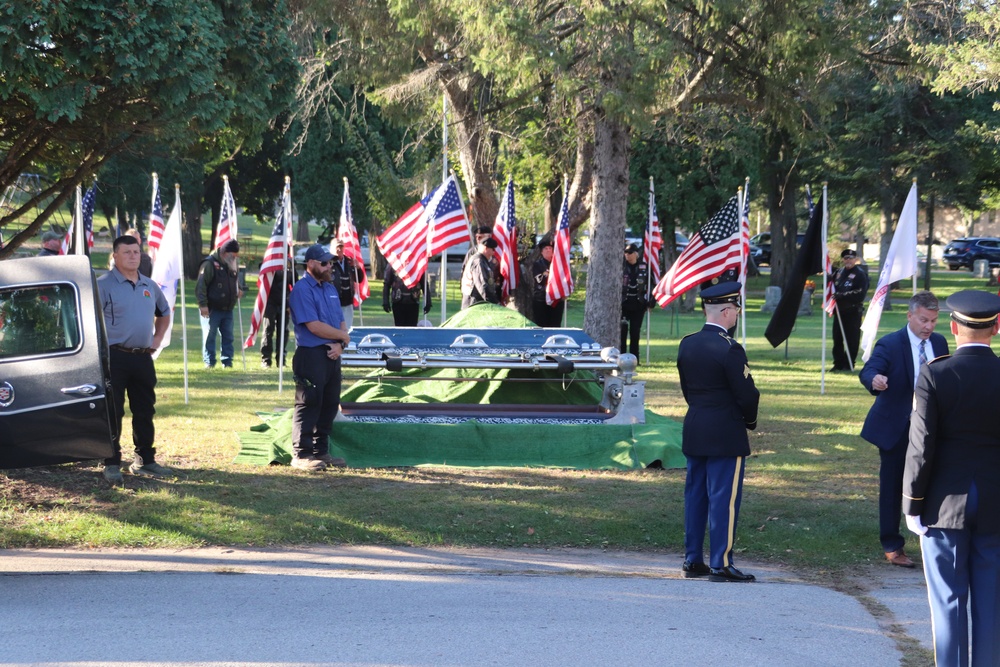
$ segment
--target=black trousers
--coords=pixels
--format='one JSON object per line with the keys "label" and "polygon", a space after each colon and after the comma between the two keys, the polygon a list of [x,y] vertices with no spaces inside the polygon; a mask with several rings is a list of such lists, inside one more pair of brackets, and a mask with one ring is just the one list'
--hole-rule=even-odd
{"label": "black trousers", "polygon": [[392,310],[395,326],[407,326],[416,327],[419,319],[420,309],[419,304],[413,303],[393,302],[392,306]]}
{"label": "black trousers", "polygon": [[278,338],[281,333],[279,329],[279,318],[268,316],[264,316],[262,320],[262,332],[260,349],[262,361],[271,366],[272,355],[282,365],[284,365],[287,352],[287,345],[289,336],[288,325],[288,320],[285,321],[285,329],[283,333],[283,338],[280,342],[281,346],[281,351],[280,360],[278,360],[278,355],[275,349],[279,344]]}
{"label": "black trousers", "polygon": [[125,409],[125,400],[127,396],[132,417],[132,434],[135,456],[141,458],[143,465],[155,461],[155,433],[153,419],[155,412],[155,386],[157,381],[153,358],[148,354],[135,354],[111,348],[110,357],[111,381],[115,414],[114,455],[105,460],[105,465],[120,465],[122,460],[120,440]]}
{"label": "black trousers", "polygon": [[628,338],[629,346],[627,351],[638,358],[642,324],[646,308],[640,304],[629,304],[625,303],[622,307],[621,333],[620,344],[620,352],[626,352],[626,338]]}
{"label": "black trousers", "polygon": [[562,318],[565,305],[565,301],[561,301],[555,306],[549,306],[546,302],[536,300],[532,302],[533,314],[532,318],[537,326],[549,328],[557,328],[562,326]]}
{"label": "black trousers", "polygon": [[[833,339],[833,357],[835,370],[848,370],[855,367],[860,343],[860,329],[862,321],[862,313],[861,306],[838,304],[835,316]],[[849,351],[845,352],[845,340]],[[841,321],[843,325],[843,333],[840,325]]]}
{"label": "black trousers", "polygon": [[294,354],[292,367],[296,388],[292,432],[292,443],[295,456],[299,458],[324,455],[329,452],[329,438],[340,401],[342,377],[340,360],[331,360],[327,357],[328,347],[324,345],[316,347],[297,347]]}

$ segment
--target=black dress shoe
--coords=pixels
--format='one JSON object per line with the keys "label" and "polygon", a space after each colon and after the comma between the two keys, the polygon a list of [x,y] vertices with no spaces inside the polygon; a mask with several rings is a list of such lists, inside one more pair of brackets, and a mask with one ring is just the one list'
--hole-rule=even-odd
{"label": "black dress shoe", "polygon": [[717,582],[751,582],[755,581],[754,575],[749,574],[745,574],[733,566],[728,566],[721,568],[712,568],[708,577],[710,581]]}
{"label": "black dress shoe", "polygon": [[682,571],[685,578],[698,578],[707,576],[711,573],[711,569],[703,562],[693,563],[689,561],[685,561],[682,566]]}

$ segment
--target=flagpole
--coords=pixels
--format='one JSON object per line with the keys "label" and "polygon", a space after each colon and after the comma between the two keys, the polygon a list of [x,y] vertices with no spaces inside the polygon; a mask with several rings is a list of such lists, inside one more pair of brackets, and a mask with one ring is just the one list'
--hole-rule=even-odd
{"label": "flagpole", "polygon": [[[647,275],[646,298],[647,311],[646,316],[646,354],[645,362],[648,366],[650,362],[650,332],[652,312],[648,307],[651,300],[651,292],[650,267],[647,265]],[[649,196],[652,201],[654,198],[654,181],[652,176],[649,176]],[[647,219],[647,233],[651,246],[652,244],[652,219]],[[658,257],[654,257],[650,251],[650,262],[654,261],[658,262]],[[649,210],[648,216],[652,214],[652,209]],[[644,250],[649,251],[645,247]]]}
{"label": "flagpole", "polygon": [[281,395],[283,388],[283,373],[285,357],[286,320],[288,268],[287,255],[290,241],[291,219],[290,186],[290,176],[285,176],[285,186],[282,198],[282,213],[285,227],[283,231],[284,235],[281,252],[283,281],[281,293],[280,328],[280,338],[279,377],[278,392]]}
{"label": "flagpole", "polygon": [[[442,183],[447,180],[449,174],[447,150],[448,138],[447,111],[447,96],[445,92],[442,95]],[[448,251],[446,247],[442,252],[440,260],[441,262],[440,274],[441,290],[440,298],[441,310],[441,324],[443,325],[447,318],[447,261]],[[429,286],[429,276],[428,281],[427,286]]]}
{"label": "flagpole", "polygon": [[78,184],[76,187],[76,202],[74,215],[75,219],[73,223],[73,237],[72,241],[74,245],[74,254],[81,255],[85,254],[84,248],[85,244],[81,240],[83,236],[82,190],[82,185]]}
{"label": "flagpole", "polygon": [[[182,225],[177,225],[178,245],[180,252],[180,260],[181,274],[178,281],[180,290],[181,302],[182,346],[184,397],[185,404],[189,404],[189,384],[187,350],[187,339],[186,306],[184,279],[183,269],[184,265],[183,258],[183,234],[181,228]],[[179,183],[175,183],[175,206],[180,207],[181,203]]]}
{"label": "flagpole", "polygon": [[821,311],[822,333],[821,342],[821,395],[825,394],[826,356],[827,331],[825,301],[826,297],[829,277],[826,269],[829,253],[827,245],[829,220],[827,199],[828,195],[827,182],[823,182],[823,212],[821,230],[821,234],[823,254],[823,268],[822,295],[820,307]]}
{"label": "flagpole", "polygon": [[[738,188],[738,203],[739,217],[738,221],[739,235],[740,261],[740,267],[746,267],[746,249],[743,242],[743,217],[745,202],[745,191],[743,185]],[[746,279],[744,275],[741,287],[740,303],[742,307],[739,315],[742,322],[742,345],[746,348],[746,311],[745,307],[746,303]]]}
{"label": "flagpole", "polygon": [[[235,241],[238,236],[235,217],[235,204],[226,217],[228,221],[228,231],[230,239]],[[231,193],[227,175],[223,175],[224,189],[220,213],[220,219],[222,212],[228,205],[231,200]],[[244,329],[242,315],[242,296],[237,298],[236,305],[239,323],[240,335],[240,340],[245,342]],[[245,346],[241,345],[240,347],[244,373],[247,371]],[[237,263],[237,283],[239,282],[239,266]],[[217,228],[216,232],[217,238],[220,232]],[[237,288],[238,292],[241,290],[238,283]]]}

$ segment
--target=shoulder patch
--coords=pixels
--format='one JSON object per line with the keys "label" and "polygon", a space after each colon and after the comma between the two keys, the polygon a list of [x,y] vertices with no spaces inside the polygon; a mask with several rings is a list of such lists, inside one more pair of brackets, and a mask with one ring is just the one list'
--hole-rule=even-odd
{"label": "shoulder patch", "polygon": [[736,341],[728,335],[728,333],[724,331],[719,331],[718,334],[721,337],[725,340],[731,345],[735,344]]}
{"label": "shoulder patch", "polygon": [[949,358],[952,355],[948,354],[945,354],[947,355],[942,355],[934,358],[928,361],[927,364],[930,364],[936,362],[940,360]]}

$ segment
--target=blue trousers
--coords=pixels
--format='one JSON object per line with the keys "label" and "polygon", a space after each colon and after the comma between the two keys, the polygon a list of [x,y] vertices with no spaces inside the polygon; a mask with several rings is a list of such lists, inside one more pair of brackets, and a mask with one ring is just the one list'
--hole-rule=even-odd
{"label": "blue trousers", "polygon": [[234,355],[233,311],[215,310],[209,310],[209,317],[200,317],[203,337],[203,360],[206,366],[214,367],[216,360],[216,333],[220,334],[221,340],[221,361],[223,366],[232,367]]}
{"label": "blue trousers", "polygon": [[717,569],[733,565],[732,555],[740,506],[745,468],[745,457],[708,457],[688,456],[685,489],[685,559],[693,563],[703,563],[706,526],[709,534],[710,552],[709,567]]}
{"label": "blue trousers", "polygon": [[879,448],[880,461],[879,480],[879,519],[880,541],[884,552],[889,553],[902,549],[906,541],[901,532],[903,477],[908,440],[904,439],[893,448],[886,450]]}
{"label": "blue trousers", "polygon": [[[929,528],[921,542],[931,615],[936,667],[995,667],[1000,665],[1000,535],[980,533],[975,524],[979,503],[974,485],[969,493],[966,511],[966,529]],[[971,633],[971,663],[970,658],[970,629]],[[971,629],[970,624],[970,598],[971,602]]]}

